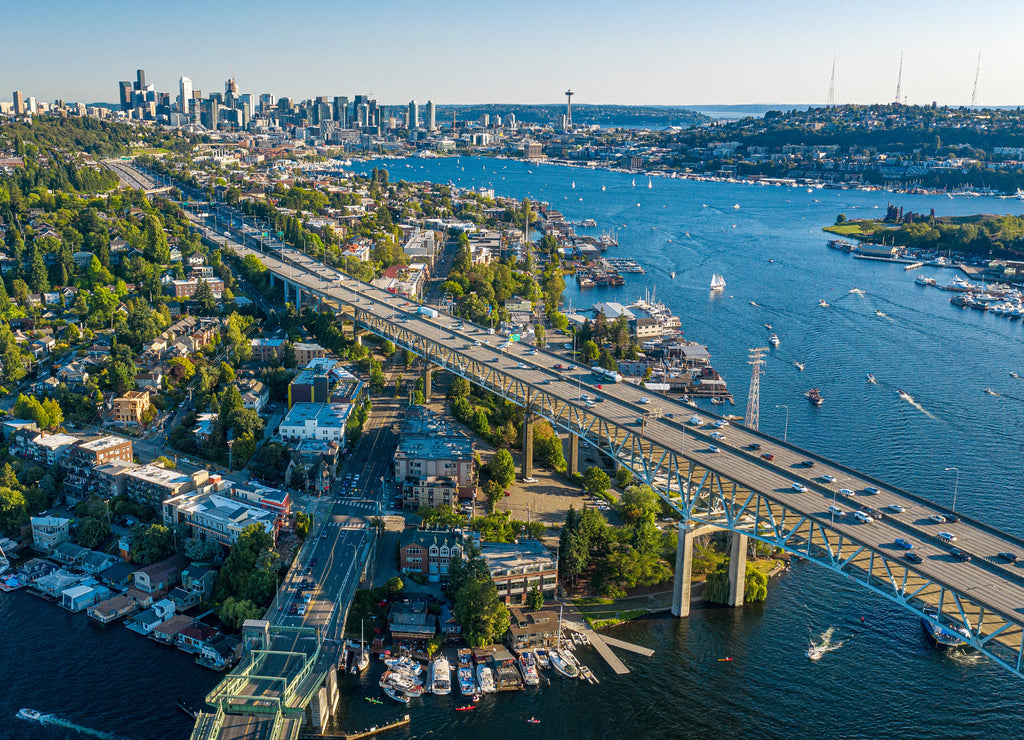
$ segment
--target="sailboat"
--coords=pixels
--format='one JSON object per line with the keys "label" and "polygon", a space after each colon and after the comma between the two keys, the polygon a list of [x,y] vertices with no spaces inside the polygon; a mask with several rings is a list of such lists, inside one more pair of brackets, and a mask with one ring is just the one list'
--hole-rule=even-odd
{"label": "sailboat", "polygon": [[635,185],[635,179],[633,179],[631,184],[633,188],[634,186],[635,188],[636,183]]}
{"label": "sailboat", "polygon": [[572,181],[571,186],[572,189],[575,189],[575,181]]}
{"label": "sailboat", "polygon": [[648,188],[651,189],[653,188],[652,182],[649,178],[648,180]]}
{"label": "sailboat", "polygon": [[360,673],[368,667],[370,660],[368,651],[365,648],[364,638],[363,621],[361,620],[360,652],[352,664],[351,673],[356,674]]}
{"label": "sailboat", "polygon": [[2,574],[8,570],[10,566],[10,562],[3,550],[0,546],[0,574]]}
{"label": "sailboat", "polygon": [[711,277],[710,288],[712,290],[720,290],[726,288],[726,283],[723,277],[716,273]]}

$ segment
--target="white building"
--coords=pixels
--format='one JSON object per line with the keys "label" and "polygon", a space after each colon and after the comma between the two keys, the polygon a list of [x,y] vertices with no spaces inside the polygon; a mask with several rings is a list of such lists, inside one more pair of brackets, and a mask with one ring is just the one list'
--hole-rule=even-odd
{"label": "white building", "polygon": [[257,523],[276,539],[278,518],[275,512],[255,506],[215,492],[190,492],[165,500],[162,505],[164,525],[170,527],[182,523],[186,524],[197,539],[216,542],[228,546],[234,544],[243,530],[251,524]]}
{"label": "white building", "polygon": [[345,437],[345,427],[352,410],[352,404],[337,404],[300,402],[294,404],[280,424],[278,433],[283,439],[296,441],[311,439],[337,442],[343,446]]}

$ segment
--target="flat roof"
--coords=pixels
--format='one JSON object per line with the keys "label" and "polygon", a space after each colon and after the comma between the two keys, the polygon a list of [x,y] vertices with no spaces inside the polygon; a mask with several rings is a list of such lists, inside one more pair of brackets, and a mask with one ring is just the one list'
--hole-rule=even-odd
{"label": "flat roof", "polygon": [[100,451],[120,446],[130,441],[119,437],[111,435],[100,437],[81,444],[79,448],[91,451]]}
{"label": "flat roof", "polygon": [[349,417],[352,408],[351,404],[340,403],[336,404],[300,402],[294,404],[282,421],[280,426],[301,426],[311,421],[315,422],[317,427],[344,427]]}
{"label": "flat roof", "polygon": [[171,487],[184,484],[191,480],[191,476],[181,472],[166,469],[156,465],[146,465],[126,472],[129,477],[135,478],[162,486]]}

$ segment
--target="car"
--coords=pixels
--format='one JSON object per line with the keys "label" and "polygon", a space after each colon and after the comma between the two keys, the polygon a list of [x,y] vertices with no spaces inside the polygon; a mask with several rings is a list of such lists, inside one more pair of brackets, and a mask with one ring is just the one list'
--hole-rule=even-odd
{"label": "car", "polygon": [[773,461],[775,456],[771,453],[762,453],[761,458],[767,461]]}
{"label": "car", "polygon": [[802,463],[803,466],[808,468],[812,468],[815,466],[815,462],[812,460],[804,460]]}
{"label": "car", "polygon": [[320,538],[323,539],[327,539],[328,535],[329,534],[325,531],[326,532],[322,532]]}
{"label": "car", "polygon": [[872,523],[874,520],[872,516],[868,513],[864,511],[856,511],[852,513],[856,519],[860,522],[865,524]]}
{"label": "car", "polygon": [[527,369],[527,365],[525,365],[525,364],[521,362],[517,364],[517,368],[520,369]]}
{"label": "car", "polygon": [[289,608],[289,614],[293,615],[297,614],[298,608],[299,607],[295,604],[291,604]]}
{"label": "car", "polygon": [[721,450],[718,447],[712,444],[709,444],[707,450],[710,453],[717,453]]}
{"label": "car", "polygon": [[930,521],[941,524],[946,522],[946,518],[943,516],[938,514],[934,514],[927,517]]}
{"label": "car", "polygon": [[923,558],[919,555],[913,552],[907,552],[904,556],[906,560],[916,564],[919,564],[923,562]]}
{"label": "car", "polygon": [[912,550],[914,547],[913,543],[903,538],[897,538],[893,541],[896,546],[906,550]]}
{"label": "car", "polygon": [[589,400],[585,402],[586,407],[589,408],[594,408],[596,405],[596,403]]}
{"label": "car", "polygon": [[840,508],[833,505],[828,507],[828,511],[832,516],[836,517],[841,518],[845,517],[845,512]]}
{"label": "car", "polygon": [[582,394],[581,393],[580,400],[586,401],[590,399],[589,398],[588,394],[584,394],[586,393]]}
{"label": "car", "polygon": [[298,606],[297,613],[299,616],[305,615],[306,611],[306,604],[302,604]]}
{"label": "car", "polygon": [[315,567],[318,563],[318,558],[313,556],[309,562],[309,566],[311,567]]}
{"label": "car", "polygon": [[807,487],[799,483],[792,483],[792,490],[796,492],[807,492]]}
{"label": "car", "polygon": [[601,384],[597,384],[595,387],[598,389],[603,389],[603,385]]}
{"label": "car", "polygon": [[729,421],[722,419],[724,420],[717,420],[714,424],[714,428],[719,428],[729,427]]}
{"label": "car", "polygon": [[950,550],[950,554],[962,562],[969,562],[972,556],[960,548],[953,548]]}
{"label": "car", "polygon": [[948,523],[956,523],[960,521],[959,515],[953,514],[944,515]]}
{"label": "car", "polygon": [[880,492],[878,488],[872,486],[868,486],[863,489],[865,493],[870,495],[874,495]]}
{"label": "car", "polygon": [[752,444],[748,445],[748,449],[752,451],[758,451],[761,449],[761,445],[758,443],[750,443]]}
{"label": "car", "polygon": [[492,363],[497,363],[499,362],[499,358],[496,356],[494,356],[491,360]]}
{"label": "car", "polygon": [[506,497],[510,497],[510,491],[506,490],[504,492],[504,496]]}
{"label": "car", "polygon": [[689,418],[689,423],[695,425],[700,425],[703,423],[703,419],[699,415],[694,415]]}
{"label": "car", "polygon": [[894,513],[903,513],[906,511],[904,507],[898,504],[892,504],[886,507],[890,511]]}
{"label": "car", "polygon": [[635,420],[635,424],[640,425],[642,425],[644,421],[643,417],[636,417]]}
{"label": "car", "polygon": [[837,492],[841,495],[848,496],[855,496],[855,492],[853,490],[846,488],[842,488]]}
{"label": "car", "polygon": [[943,541],[952,542],[958,541],[956,535],[952,533],[944,531],[941,531],[936,534],[936,536]]}
{"label": "car", "polygon": [[641,404],[646,404],[650,403],[650,398],[645,396],[641,396],[636,403]]}
{"label": "car", "polygon": [[715,431],[717,432],[711,432],[710,436],[715,439],[720,441],[725,439],[725,435],[723,433]]}
{"label": "car", "polygon": [[998,558],[1006,562],[1012,563],[1017,561],[1017,557],[1014,553],[1010,552],[999,552],[997,555]]}
{"label": "car", "polygon": [[828,474],[820,476],[821,481],[826,483],[830,483],[835,481],[835,477]]}
{"label": "car", "polygon": [[527,483],[534,483],[538,482],[538,479],[532,477],[522,478],[522,482]]}

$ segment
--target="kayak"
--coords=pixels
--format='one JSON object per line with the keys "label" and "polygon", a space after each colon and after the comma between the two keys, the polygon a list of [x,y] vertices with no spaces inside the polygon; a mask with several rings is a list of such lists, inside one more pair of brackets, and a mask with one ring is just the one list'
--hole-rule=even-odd
{"label": "kayak", "polygon": [[378,699],[371,697],[364,697],[369,703],[376,704],[382,704],[382,701]]}
{"label": "kayak", "polygon": [[456,711],[465,711],[477,709],[475,705],[467,705],[465,706],[461,706],[455,707]]}
{"label": "kayak", "polygon": [[718,662],[730,662],[734,660],[734,659],[730,657],[726,657],[724,658],[720,658],[719,657]]}

